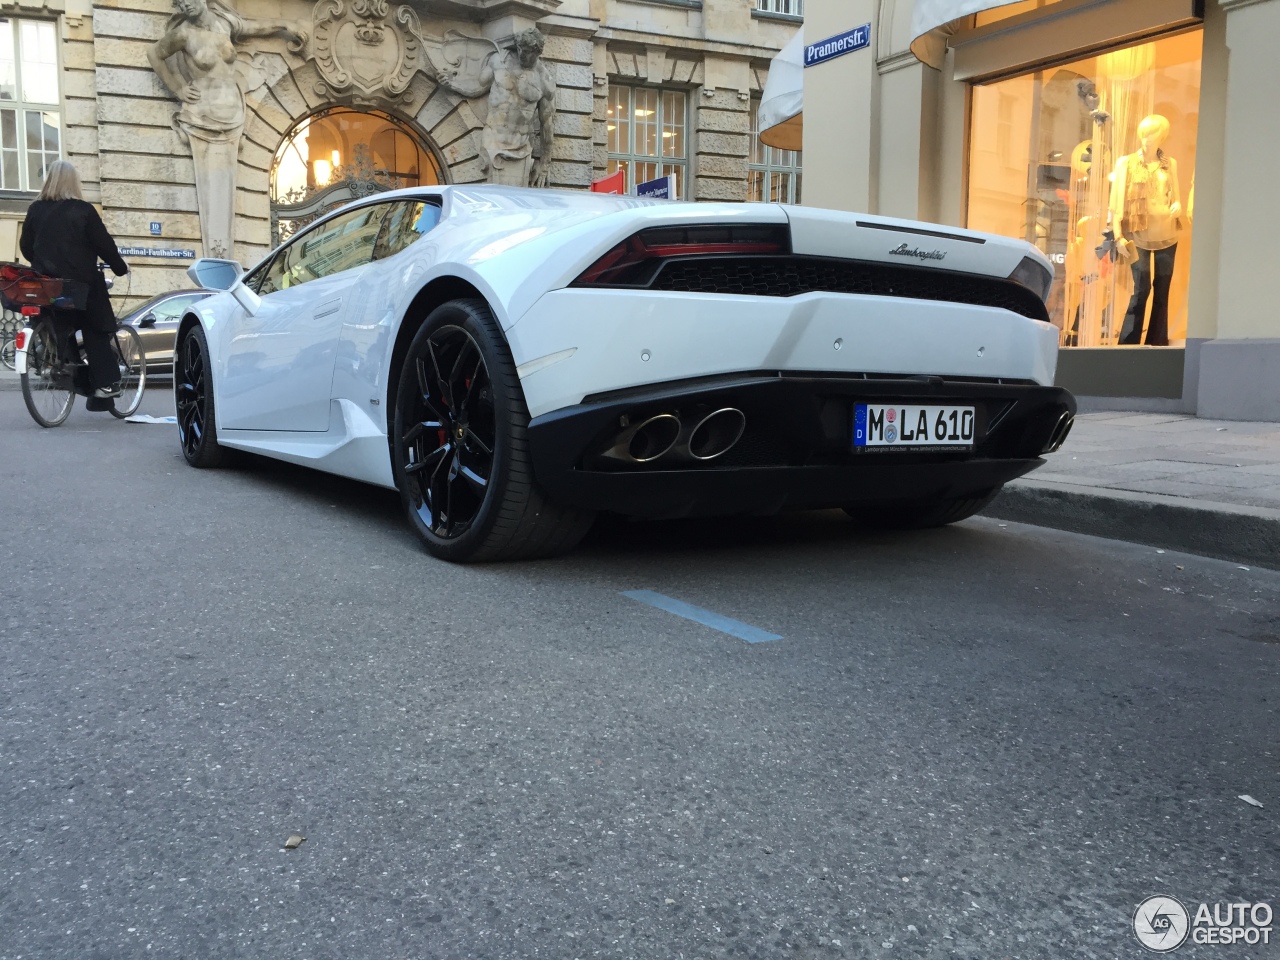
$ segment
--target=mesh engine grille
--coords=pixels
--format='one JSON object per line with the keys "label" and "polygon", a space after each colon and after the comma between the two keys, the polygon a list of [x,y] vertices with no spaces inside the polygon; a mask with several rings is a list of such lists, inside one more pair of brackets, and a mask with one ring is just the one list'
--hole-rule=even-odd
{"label": "mesh engine grille", "polygon": [[915,268],[868,262],[796,257],[694,257],[666,262],[648,289],[662,291],[789,297],[811,292],[830,292],[962,303],[1001,308],[1038,320],[1048,321],[1047,308],[1034,293],[1010,281],[924,268]]}

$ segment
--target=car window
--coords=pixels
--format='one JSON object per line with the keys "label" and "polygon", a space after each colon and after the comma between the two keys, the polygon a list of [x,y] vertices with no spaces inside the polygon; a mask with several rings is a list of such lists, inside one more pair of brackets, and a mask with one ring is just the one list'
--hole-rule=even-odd
{"label": "car window", "polygon": [[373,259],[373,247],[383,220],[391,204],[383,203],[360,208],[327,221],[298,238],[278,252],[262,281],[259,292],[265,294],[293,287],[367,264]]}
{"label": "car window", "polygon": [[205,298],[206,294],[196,293],[192,294],[171,297],[158,304],[150,311],[158,322],[162,322],[178,320],[189,306]]}
{"label": "car window", "polygon": [[440,220],[441,208],[437,205],[425,200],[404,200],[389,204],[390,209],[385,217],[375,245],[374,259],[383,259],[399,253],[433,229]]}
{"label": "car window", "polygon": [[268,254],[266,258],[262,261],[245,277],[244,282],[245,286],[257,293],[264,294],[269,291],[262,289],[263,284],[271,265],[272,255]]}

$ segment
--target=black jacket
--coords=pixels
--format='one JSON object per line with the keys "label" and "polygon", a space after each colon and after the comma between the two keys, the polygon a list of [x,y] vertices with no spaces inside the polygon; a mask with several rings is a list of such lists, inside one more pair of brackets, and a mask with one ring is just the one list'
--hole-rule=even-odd
{"label": "black jacket", "polygon": [[88,325],[107,332],[114,330],[116,323],[103,277],[96,265],[99,259],[105,262],[117,276],[127,274],[128,268],[95,208],[84,200],[69,199],[60,201],[37,200],[28,209],[20,238],[19,249],[35,270],[49,276],[80,281],[89,284]]}

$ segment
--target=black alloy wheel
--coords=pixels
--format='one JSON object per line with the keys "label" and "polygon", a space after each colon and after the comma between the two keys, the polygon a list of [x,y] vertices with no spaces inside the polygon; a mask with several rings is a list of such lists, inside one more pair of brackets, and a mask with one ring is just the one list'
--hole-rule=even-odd
{"label": "black alloy wheel", "polygon": [[203,329],[195,323],[185,331],[175,350],[174,381],[176,407],[180,444],[184,457],[189,464],[197,468],[216,467],[222,462],[224,450],[217,442],[215,430],[215,417],[211,370],[207,341]]}
{"label": "black alloy wheel", "polygon": [[459,563],[549,556],[572,548],[590,526],[592,515],[580,511],[563,509],[547,502],[534,481],[526,437],[529,416],[510,353],[496,320],[482,300],[455,300],[433,310],[412,341],[401,373],[392,432],[392,452],[395,475],[411,525],[432,555]]}
{"label": "black alloy wheel", "polygon": [[480,349],[474,338],[462,327],[447,325],[435,329],[427,339],[425,355],[415,358],[414,371],[419,397],[415,421],[402,436],[408,458],[403,470],[415,489],[415,503],[420,520],[431,533],[445,539],[457,538],[470,529],[481,509],[494,467],[495,419],[492,385]]}

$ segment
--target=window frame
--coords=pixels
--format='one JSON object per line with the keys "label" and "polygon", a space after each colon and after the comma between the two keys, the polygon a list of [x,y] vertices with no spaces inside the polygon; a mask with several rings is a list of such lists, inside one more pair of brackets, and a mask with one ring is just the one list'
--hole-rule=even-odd
{"label": "window frame", "polygon": [[635,153],[637,126],[633,117],[628,120],[628,152],[608,150],[608,141],[606,132],[607,170],[610,175],[618,169],[626,170],[626,190],[629,195],[636,187],[635,165],[639,163],[651,164],[657,167],[659,177],[677,171],[677,200],[686,200],[690,193],[690,163],[692,126],[690,122],[691,108],[690,91],[685,88],[611,82],[609,88],[609,101],[615,88],[633,91],[628,101],[634,115],[635,96],[634,91],[649,90],[657,94],[656,126],[658,133],[658,149],[660,154],[663,128],[667,125],[665,115],[666,108],[664,94],[679,94],[683,99],[684,107],[681,122],[683,157],[666,157]]}
{"label": "window frame", "polygon": [[761,14],[787,17],[804,18],[804,0],[754,0],[753,11]]}
{"label": "window frame", "polygon": [[[41,169],[46,172],[50,163],[66,157],[65,113],[63,104],[61,51],[56,20],[37,17],[17,16],[6,13],[0,16],[0,29],[9,29],[12,40],[15,97],[11,100],[0,100],[0,111],[12,111],[14,115],[16,144],[14,148],[4,148],[0,140],[0,195],[31,195],[38,192],[45,178],[42,172],[38,182],[32,183],[30,163],[35,152],[43,158]],[[28,99],[23,69],[22,27],[24,23],[43,25],[52,30],[53,39],[55,90],[50,102],[38,102]],[[29,151],[26,132],[29,113],[42,117],[52,115],[56,120],[57,141],[55,154],[40,148],[33,152]],[[7,149],[13,149],[16,154],[17,172],[17,184],[4,183],[3,154]]]}
{"label": "window frame", "polygon": [[[803,164],[802,151],[789,151],[769,146],[761,141],[759,135],[759,98],[753,98],[751,102],[751,153],[748,158],[748,202],[774,202],[794,205],[801,203]],[[774,175],[788,177],[787,198],[774,200],[771,195],[771,182]],[[761,174],[764,179],[764,187],[758,200],[750,196],[753,174]],[[772,161],[776,154],[794,154],[795,162],[791,164]]]}

